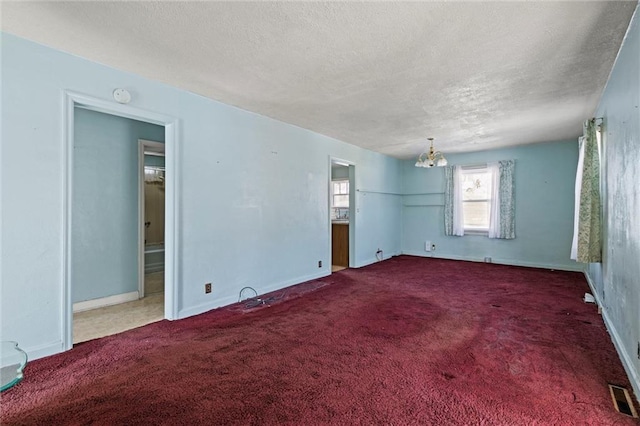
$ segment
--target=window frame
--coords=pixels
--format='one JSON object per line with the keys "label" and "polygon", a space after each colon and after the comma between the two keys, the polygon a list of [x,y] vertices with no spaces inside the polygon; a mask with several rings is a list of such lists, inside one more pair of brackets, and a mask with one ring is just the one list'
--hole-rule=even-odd
{"label": "window frame", "polygon": [[[331,186],[331,207],[334,209],[342,208],[341,209],[347,208],[350,206],[336,206],[335,201],[335,196],[338,195],[342,196],[347,195],[347,204],[348,202],[350,190],[349,179],[336,179],[331,181],[332,185]],[[340,185],[342,183],[346,183],[347,187],[347,192],[345,193],[340,192],[336,193],[335,188],[336,188],[336,184]]]}
{"label": "window frame", "polygon": [[[490,195],[492,188],[489,187],[489,195],[487,199],[464,200],[464,193],[462,186],[460,188],[461,194],[463,225],[464,235],[471,235],[488,236],[491,220],[491,207],[492,199]],[[484,202],[488,203],[487,225],[486,228],[482,227],[471,227],[464,223],[465,218],[464,211],[465,203],[475,203],[477,202]],[[481,164],[483,165],[460,166],[460,175],[479,173],[486,173],[489,184],[491,184],[493,178],[491,169],[489,168],[489,164]]]}

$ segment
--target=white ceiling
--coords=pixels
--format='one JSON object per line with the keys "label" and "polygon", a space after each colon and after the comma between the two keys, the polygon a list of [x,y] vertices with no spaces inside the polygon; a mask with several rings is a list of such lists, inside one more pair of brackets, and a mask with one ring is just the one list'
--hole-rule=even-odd
{"label": "white ceiling", "polygon": [[2,30],[98,62],[127,71],[398,158],[412,158],[428,147],[426,137],[435,137],[436,148],[448,153],[574,138],[581,132],[581,123],[594,112],[637,2],[592,1],[584,2],[257,2],[47,2],[2,2]]}

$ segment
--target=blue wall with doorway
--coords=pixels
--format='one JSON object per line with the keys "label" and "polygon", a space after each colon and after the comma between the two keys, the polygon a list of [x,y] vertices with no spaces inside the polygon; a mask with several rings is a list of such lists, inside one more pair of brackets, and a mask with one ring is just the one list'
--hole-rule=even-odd
{"label": "blue wall with doorway", "polygon": [[72,207],[71,254],[72,299],[74,303],[138,290],[138,139],[143,139],[164,142],[164,127],[75,107],[75,119],[73,157]]}
{"label": "blue wall with doorway", "polygon": [[[362,266],[376,261],[375,251],[379,246],[387,256],[400,253],[401,199],[393,194],[402,190],[402,161],[301,128],[217,102],[171,86],[108,67],[6,34],[2,34],[2,122],[1,191],[2,275],[0,332],[3,339],[18,340],[32,359],[62,351],[67,338],[64,330],[65,270],[66,171],[66,142],[63,138],[64,95],[67,90],[122,107],[113,101],[112,91],[120,86],[132,92],[132,101],[126,108],[170,116],[177,124],[175,155],[167,159],[175,170],[173,183],[178,197],[172,211],[175,215],[175,255],[172,261],[176,320],[235,302],[242,287],[251,286],[262,293],[331,274],[329,205],[330,157],[355,163],[355,186],[371,192],[354,192],[355,223],[354,266]],[[87,232],[102,226],[93,217],[86,220]],[[213,293],[205,294],[203,284],[213,282]],[[95,193],[86,203],[99,203],[101,197]]]}

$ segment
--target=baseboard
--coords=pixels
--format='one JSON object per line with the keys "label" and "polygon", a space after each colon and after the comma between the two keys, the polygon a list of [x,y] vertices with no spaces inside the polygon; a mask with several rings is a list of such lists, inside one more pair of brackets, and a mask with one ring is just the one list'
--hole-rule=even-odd
{"label": "baseboard", "polygon": [[138,291],[114,295],[106,297],[100,298],[79,302],[73,304],[73,312],[79,312],[122,303],[138,300],[139,296]]}
{"label": "baseboard", "polygon": [[[381,261],[382,260],[380,260],[374,256],[374,257],[366,259],[353,266],[355,268],[359,268],[367,266]],[[404,253],[399,252],[395,252],[390,254],[384,254],[384,251],[383,253],[384,259],[383,257],[382,261],[386,260]]]}
{"label": "baseboard", "polygon": [[[234,303],[238,302],[238,296],[229,296],[209,302],[200,304],[195,306],[180,310],[178,313],[178,319],[182,319],[203,313],[211,310],[230,305]],[[259,295],[286,288],[290,286],[317,279],[329,276],[332,272],[325,270],[320,272],[289,280],[278,282],[265,287],[255,288],[255,289]]]}
{"label": "baseboard", "polygon": [[[407,250],[403,250],[402,253],[403,255],[407,255],[421,257],[425,257],[430,258],[435,257],[433,250],[432,252],[418,251]],[[463,260],[461,259],[454,259],[457,260]]]}
{"label": "baseboard", "polygon": [[596,300],[596,304],[600,307],[604,306],[601,303],[599,296],[597,293],[595,286],[590,277],[587,271],[583,271],[584,275],[592,294]]}
{"label": "baseboard", "polygon": [[[537,268],[566,271],[579,272],[584,272],[584,265],[576,263],[576,265],[556,264],[551,264],[535,262],[529,262],[510,259],[505,259],[493,258],[491,263],[512,266],[516,266]],[[478,262],[484,262],[484,258],[465,256],[443,254],[439,254],[435,252],[424,252],[407,250],[409,251],[403,251],[402,254],[410,255],[414,256],[435,258],[451,260],[456,260]]]}
{"label": "baseboard", "polygon": [[216,299],[213,301],[201,304],[184,309],[178,311],[177,319],[183,319],[204,313],[214,309],[220,308],[234,303],[238,301],[237,297],[233,296],[229,296],[221,299]]}
{"label": "baseboard", "polygon": [[31,347],[22,347],[18,341],[19,347],[27,353],[28,361],[31,361],[49,356],[60,353],[64,351],[64,347],[63,342],[60,340],[55,342]]}
{"label": "baseboard", "polygon": [[623,350],[622,340],[617,330],[611,321],[607,311],[605,307],[602,303],[594,285],[588,273],[585,270],[584,274],[592,294],[601,310],[601,312],[605,326],[609,334],[629,379],[637,400],[640,404],[640,373],[635,368],[631,355]]}

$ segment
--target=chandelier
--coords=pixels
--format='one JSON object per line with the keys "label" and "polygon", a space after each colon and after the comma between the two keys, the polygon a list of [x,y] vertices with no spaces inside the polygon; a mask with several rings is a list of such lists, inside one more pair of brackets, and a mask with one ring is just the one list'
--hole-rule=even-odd
{"label": "chandelier", "polygon": [[436,166],[440,167],[445,166],[449,164],[443,154],[439,151],[434,151],[433,142],[434,138],[427,138],[430,142],[430,148],[428,153],[426,152],[420,154],[415,164],[416,167],[423,167],[428,168]]}

